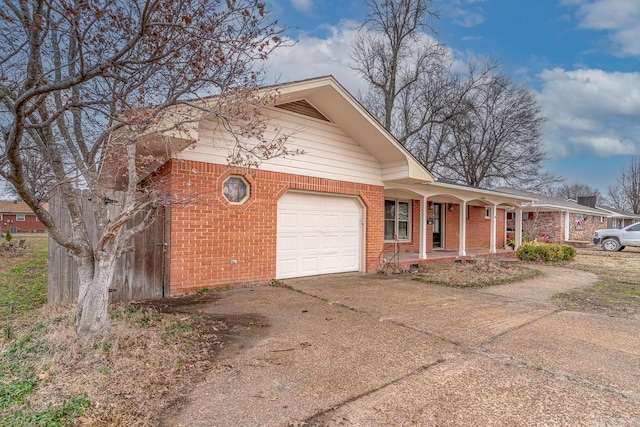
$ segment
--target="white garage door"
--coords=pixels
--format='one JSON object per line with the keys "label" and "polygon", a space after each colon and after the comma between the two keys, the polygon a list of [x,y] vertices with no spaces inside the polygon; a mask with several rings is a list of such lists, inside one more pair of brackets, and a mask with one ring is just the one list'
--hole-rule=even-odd
{"label": "white garage door", "polygon": [[358,271],[360,266],[361,218],[361,209],[357,201],[353,198],[325,195],[290,192],[284,195],[278,202],[277,235],[277,258],[276,277],[280,279],[332,273]]}

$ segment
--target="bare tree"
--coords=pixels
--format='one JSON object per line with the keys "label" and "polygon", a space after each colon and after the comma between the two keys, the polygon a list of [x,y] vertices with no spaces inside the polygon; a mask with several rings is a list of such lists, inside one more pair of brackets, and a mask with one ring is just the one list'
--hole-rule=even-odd
{"label": "bare tree", "polygon": [[[203,116],[214,116],[235,134],[238,141],[229,161],[235,164],[256,164],[260,158],[286,154],[286,135],[274,141],[263,138],[265,125],[257,111],[272,95],[261,95],[255,90],[261,75],[260,62],[280,43],[277,24],[270,20],[263,4],[255,0],[231,0],[223,1],[189,0],[4,0],[0,12],[0,125],[1,129],[0,176],[6,179],[48,229],[51,238],[67,249],[77,262],[80,282],[77,310],[77,332],[81,338],[91,338],[108,332],[110,325],[107,309],[108,291],[117,257],[129,249],[129,240],[153,222],[157,205],[179,201],[186,195],[169,194],[160,179],[142,181],[170,155],[174,141],[193,142],[188,130]],[[65,234],[42,204],[53,191],[60,193],[70,214],[72,231]],[[100,230],[97,242],[90,238],[78,194],[79,187],[89,191],[95,206],[94,216]],[[109,218],[108,203],[121,203],[121,214]],[[123,228],[139,212],[145,218],[138,226]],[[114,187],[123,191],[114,201]]]}
{"label": "bare tree", "polygon": [[533,93],[526,88],[513,82],[510,78],[504,75],[498,75],[490,78],[487,82],[474,88],[470,95],[470,102],[473,106],[468,112],[455,118],[451,123],[451,141],[441,166],[446,178],[460,181],[472,186],[511,186],[530,189],[530,182],[539,182],[544,173],[543,164],[546,159],[540,136],[545,119]]}
{"label": "bare tree", "polygon": [[543,170],[545,154],[540,141],[540,131],[544,120],[531,92],[502,75],[494,75],[500,66],[492,60],[481,66],[472,62],[464,75],[454,71],[454,63],[446,48],[428,35],[433,29],[430,24],[439,15],[431,10],[432,2],[428,0],[368,0],[364,3],[370,11],[351,50],[353,68],[369,83],[369,92],[361,99],[364,105],[425,167],[438,175],[474,186],[512,185],[534,190],[559,180]]}
{"label": "bare tree", "polygon": [[363,101],[366,107],[398,138],[402,140],[403,136],[393,132],[394,120],[394,113],[397,109],[398,99],[404,96],[404,104],[412,98],[409,94],[424,75],[437,72],[441,59],[445,54],[444,47],[427,37],[425,31],[431,31],[430,20],[438,17],[437,13],[431,10],[432,0],[365,0],[364,4],[368,9],[368,16],[351,48],[351,55],[354,63],[352,68],[360,73],[370,85],[371,92]]}
{"label": "bare tree", "polygon": [[640,156],[636,156],[630,161],[629,166],[623,169],[618,175],[616,184],[608,187],[607,196],[613,208],[625,211],[630,211],[636,214],[640,214]]}
{"label": "bare tree", "polygon": [[[444,175],[447,169],[443,169],[455,130],[453,126],[457,119],[473,110],[473,93],[488,80],[499,64],[488,62],[482,66],[473,62],[469,64],[467,75],[460,75],[452,71],[452,61],[442,61],[439,72],[423,76],[416,88],[417,92],[411,102],[402,102],[399,107],[403,114],[398,115],[397,120],[402,129],[400,140],[428,170]],[[409,97],[414,93],[407,93]]]}
{"label": "bare tree", "polygon": [[602,197],[600,190],[596,188],[592,187],[587,184],[575,181],[570,183],[564,183],[558,186],[554,186],[548,189],[546,193],[550,196],[562,199],[578,200],[578,197],[587,196],[596,196],[598,202]]}

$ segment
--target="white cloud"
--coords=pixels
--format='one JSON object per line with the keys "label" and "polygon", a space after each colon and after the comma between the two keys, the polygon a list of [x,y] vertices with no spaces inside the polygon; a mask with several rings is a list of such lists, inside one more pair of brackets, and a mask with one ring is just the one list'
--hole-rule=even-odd
{"label": "white cloud", "polygon": [[343,21],[337,26],[326,26],[326,37],[313,37],[302,33],[294,46],[276,50],[268,59],[267,64],[271,78],[283,82],[300,80],[328,75],[332,75],[353,94],[357,96],[357,92],[366,90],[366,84],[355,72],[349,68],[349,47],[357,33],[357,23],[350,21]]}
{"label": "white cloud", "polygon": [[[368,85],[355,71],[351,69],[350,46],[357,35],[359,24],[353,21],[344,20],[335,26],[324,26],[325,37],[311,36],[302,32],[294,46],[278,49],[270,55],[267,63],[270,79],[280,82],[294,81],[328,75],[332,75],[354,96],[366,92]],[[423,33],[416,43],[423,45],[433,41],[432,37]],[[453,61],[454,67],[462,72],[466,70],[466,65],[459,61]],[[453,51],[448,49],[449,56],[453,56]]]}
{"label": "white cloud", "polygon": [[552,70],[546,70],[540,74],[543,84],[542,91],[538,94],[540,103],[548,120],[544,133],[544,140],[550,155],[554,158],[583,154],[605,157],[616,155],[640,155],[640,130],[637,125],[640,120],[640,73],[607,72],[595,69],[569,71],[557,68]]}
{"label": "white cloud", "polygon": [[640,22],[640,1],[636,0],[596,0],[591,2],[579,1],[565,1],[564,4],[575,5],[579,5],[577,15],[580,20],[580,28],[605,31],[610,32],[610,39],[614,46],[616,54],[622,56],[640,56],[640,28],[637,23]]}
{"label": "white cloud", "polygon": [[291,2],[293,6],[297,11],[307,13],[312,11],[313,7],[313,1],[311,0],[291,0]]}
{"label": "white cloud", "polygon": [[474,27],[484,22],[485,18],[484,12],[481,6],[475,4],[483,3],[487,0],[455,0],[446,4],[446,2],[441,6],[444,8],[443,15],[450,18],[455,24],[469,28]]}

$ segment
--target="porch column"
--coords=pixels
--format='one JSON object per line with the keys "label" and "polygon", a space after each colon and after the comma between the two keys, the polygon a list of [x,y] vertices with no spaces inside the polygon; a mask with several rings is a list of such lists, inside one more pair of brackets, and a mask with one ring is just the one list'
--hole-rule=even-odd
{"label": "porch column", "polygon": [[515,244],[514,249],[516,249],[520,246],[522,245],[522,208],[520,207],[516,207],[515,212]]}
{"label": "porch column", "polygon": [[564,241],[568,241],[570,237],[570,214],[567,210],[563,212],[564,216]]}
{"label": "porch column", "polygon": [[497,253],[496,246],[496,234],[497,228],[496,224],[497,216],[497,205],[493,204],[491,207],[490,230],[491,235],[490,236],[490,253]]}
{"label": "porch column", "polygon": [[419,259],[427,259],[426,248],[427,221],[428,212],[427,211],[427,197],[421,195],[420,202],[420,227],[419,244]]}
{"label": "porch column", "polygon": [[460,223],[459,226],[460,230],[459,235],[459,256],[466,256],[466,219],[467,205],[466,201],[461,201],[460,206],[460,212],[459,219]]}

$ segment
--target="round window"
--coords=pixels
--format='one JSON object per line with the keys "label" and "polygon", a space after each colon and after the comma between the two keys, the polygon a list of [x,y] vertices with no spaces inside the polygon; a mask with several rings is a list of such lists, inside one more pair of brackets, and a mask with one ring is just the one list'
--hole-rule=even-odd
{"label": "round window", "polygon": [[250,196],[250,187],[243,177],[239,176],[230,176],[224,181],[223,186],[223,194],[226,199],[231,203],[237,204],[241,204],[245,202]]}

